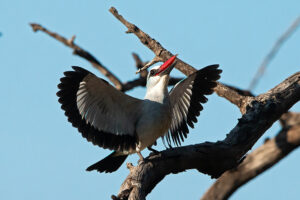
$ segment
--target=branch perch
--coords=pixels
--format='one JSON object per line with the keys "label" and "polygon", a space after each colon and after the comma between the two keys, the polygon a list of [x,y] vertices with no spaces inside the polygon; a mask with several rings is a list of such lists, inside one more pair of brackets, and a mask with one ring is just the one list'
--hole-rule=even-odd
{"label": "branch perch", "polygon": [[238,123],[230,132],[223,141],[219,141],[214,143],[209,142],[170,149],[161,152],[161,154],[147,157],[147,161],[135,167],[134,168],[123,183],[117,198],[134,200],[137,199],[145,199],[146,195],[167,175],[171,173],[178,173],[190,169],[196,169],[201,172],[209,175],[213,178],[217,178],[226,171],[237,167],[243,159],[246,154],[263,134],[275,121],[279,119],[282,114],[289,110],[290,107],[300,100],[300,71],[287,79],[268,92],[255,97],[250,101],[245,102],[242,106],[247,108],[246,113],[240,118]]}
{"label": "branch perch", "polygon": [[300,145],[300,113],[288,113],[288,114],[284,114],[282,118],[286,118],[286,115],[290,116],[285,121],[285,125],[275,138],[268,140],[261,146],[248,155],[242,163],[236,168],[225,172],[207,191],[200,200],[209,200],[213,199],[218,200],[226,199],[241,186],[250,180],[256,177],[260,174],[268,169],[277,163]]}

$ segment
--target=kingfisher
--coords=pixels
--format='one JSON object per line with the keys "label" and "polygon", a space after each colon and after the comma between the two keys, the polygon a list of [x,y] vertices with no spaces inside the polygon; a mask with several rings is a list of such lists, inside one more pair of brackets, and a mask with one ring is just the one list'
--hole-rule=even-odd
{"label": "kingfisher", "polygon": [[183,142],[189,132],[189,127],[193,128],[201,111],[203,108],[202,104],[207,103],[206,95],[212,94],[222,71],[218,69],[219,65],[210,65],[195,72],[179,82],[168,92],[168,82],[170,77],[170,73],[176,64],[176,55],[173,56],[160,66],[156,66],[151,69],[147,75],[146,94],[143,100],[128,95],[118,90],[103,79],[99,78],[92,73],[80,67],[74,66],[72,71],[66,71],[58,84],[59,91],[57,92],[58,100],[67,117],[68,121],[90,142],[105,149],[109,149],[113,151],[111,154],[86,169],[88,171],[96,170],[100,172],[110,173],[116,171],[130,154],[137,153],[142,161],[145,160],[140,152],[146,148],[153,151],[151,146],[156,143],[156,140],[161,137],[170,147],[174,144],[178,146]]}

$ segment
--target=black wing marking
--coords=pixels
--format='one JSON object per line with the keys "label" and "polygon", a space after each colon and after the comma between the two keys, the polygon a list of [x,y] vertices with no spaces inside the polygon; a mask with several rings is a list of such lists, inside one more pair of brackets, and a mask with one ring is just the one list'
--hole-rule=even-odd
{"label": "black wing marking", "polygon": [[220,74],[223,70],[218,69],[218,65],[211,65],[199,70],[188,77],[182,81],[176,84],[170,92],[170,98],[172,118],[171,124],[168,133],[163,137],[163,142],[165,138],[167,142],[170,147],[172,142],[178,146],[183,142],[189,132],[188,126],[194,128],[194,123],[198,122],[196,117],[200,115],[200,112],[203,108],[202,104],[206,103],[207,99],[204,95],[209,95],[213,93],[213,88],[217,85],[216,81],[220,78]]}
{"label": "black wing marking", "polygon": [[[78,93],[80,85],[84,79],[88,76],[94,75],[90,72],[82,68],[78,67],[73,67],[74,71],[68,71],[64,73],[64,77],[60,79],[60,82],[58,86],[59,90],[57,93],[59,103],[61,103],[61,108],[64,110],[69,122],[71,122],[73,126],[77,128],[84,138],[96,145],[100,146],[100,147],[118,151],[127,151],[131,149],[136,149],[136,144],[137,139],[135,133],[127,134],[120,134],[101,129],[92,125],[92,122],[87,121],[86,116],[82,116],[79,111],[78,107],[80,99],[77,98],[82,94]],[[101,83],[113,88],[112,86],[102,79],[98,78],[95,76],[97,79],[102,80]],[[94,105],[90,106],[95,109]]]}

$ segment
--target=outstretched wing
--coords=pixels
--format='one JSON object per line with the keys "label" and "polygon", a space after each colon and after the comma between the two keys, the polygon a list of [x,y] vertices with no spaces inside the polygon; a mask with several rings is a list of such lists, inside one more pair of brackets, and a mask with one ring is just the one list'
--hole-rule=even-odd
{"label": "outstretched wing", "polygon": [[79,67],[73,67],[74,71],[68,71],[64,73],[64,77],[60,79],[61,82],[58,86],[59,90],[57,93],[61,107],[64,110],[69,122],[81,132],[83,137],[94,144],[104,148],[108,148],[114,150],[119,151],[135,149],[136,143],[136,139],[135,124],[139,116],[139,112],[138,111],[142,101],[138,99],[129,96],[119,91],[104,80],[97,77],[89,71]]}
{"label": "outstretched wing", "polygon": [[206,103],[207,99],[204,95],[209,95],[213,93],[213,89],[216,85],[216,81],[220,78],[220,74],[222,71],[218,69],[218,65],[211,65],[199,70],[188,77],[182,81],[176,84],[170,92],[170,98],[172,118],[170,128],[168,132],[165,136],[165,138],[169,146],[171,146],[171,139],[178,147],[187,135],[189,132],[188,125],[193,128],[195,123],[198,121],[196,117],[200,115],[200,112],[203,108],[201,104]]}

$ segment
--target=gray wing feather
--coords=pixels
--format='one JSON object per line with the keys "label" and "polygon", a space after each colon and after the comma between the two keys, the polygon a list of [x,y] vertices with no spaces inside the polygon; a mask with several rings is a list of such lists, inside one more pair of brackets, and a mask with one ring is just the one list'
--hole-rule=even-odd
{"label": "gray wing feather", "polygon": [[111,133],[118,135],[134,135],[135,129],[135,123],[138,116],[138,112],[141,100],[131,97],[119,91],[99,78],[92,74],[88,74],[81,82],[77,94],[77,106],[81,116],[84,119],[99,131],[103,131]]}

